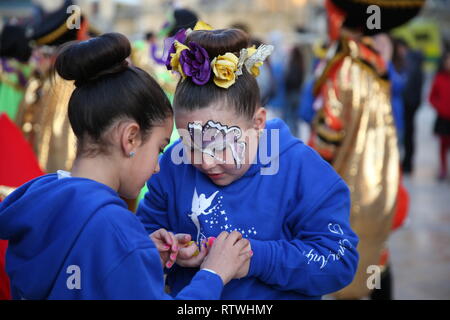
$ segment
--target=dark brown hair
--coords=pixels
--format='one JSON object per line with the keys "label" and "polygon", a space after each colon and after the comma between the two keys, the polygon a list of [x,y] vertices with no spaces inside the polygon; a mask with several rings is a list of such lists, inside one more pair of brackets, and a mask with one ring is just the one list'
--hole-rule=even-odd
{"label": "dark brown hair", "polygon": [[[208,107],[215,102],[223,102],[227,105],[232,106],[237,115],[244,116],[248,119],[252,118],[257,108],[261,105],[259,88],[255,78],[243,67],[243,74],[239,76],[234,84],[227,89],[219,87],[214,84],[212,75],[208,83],[204,85],[197,85],[188,78],[179,82],[177,86],[173,103],[175,109],[191,111]],[[211,60],[218,56],[229,52],[233,53],[238,57],[241,49],[249,47],[249,37],[244,31],[237,29],[223,29],[221,30],[204,30],[194,31],[189,34],[185,42],[187,44],[194,42],[204,48],[208,53]]]}

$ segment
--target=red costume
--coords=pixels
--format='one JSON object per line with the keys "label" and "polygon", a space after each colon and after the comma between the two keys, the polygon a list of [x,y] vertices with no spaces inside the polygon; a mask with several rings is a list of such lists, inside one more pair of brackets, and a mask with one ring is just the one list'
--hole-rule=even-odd
{"label": "red costume", "polygon": [[[28,181],[43,174],[40,168],[30,145],[24,138],[22,133],[10,119],[4,113],[0,115],[0,143],[2,156],[0,158],[0,201],[16,188]],[[7,248],[7,241],[0,240],[0,300],[11,299],[9,281],[5,268],[5,256]]]}

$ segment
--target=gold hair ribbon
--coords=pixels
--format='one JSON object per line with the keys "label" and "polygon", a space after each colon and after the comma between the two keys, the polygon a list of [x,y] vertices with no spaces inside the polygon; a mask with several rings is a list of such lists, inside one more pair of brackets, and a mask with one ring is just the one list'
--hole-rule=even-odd
{"label": "gold hair ribbon", "polygon": [[193,30],[195,31],[200,30],[213,30],[213,27],[207,23],[203,21],[199,20],[196,24]]}

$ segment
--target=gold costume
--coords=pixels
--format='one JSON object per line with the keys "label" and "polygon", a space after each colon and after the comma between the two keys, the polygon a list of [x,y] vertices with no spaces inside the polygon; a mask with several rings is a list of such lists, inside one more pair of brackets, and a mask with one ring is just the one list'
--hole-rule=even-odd
{"label": "gold costume", "polygon": [[314,121],[310,144],[329,162],[346,182],[350,188],[352,200],[351,217],[351,226],[359,237],[358,251],[360,255],[358,269],[353,282],[347,287],[334,294],[338,298],[351,299],[365,297],[371,292],[366,283],[368,278],[367,268],[371,265],[378,265],[391,229],[393,216],[396,209],[400,177],[399,154],[390,98],[390,86],[385,77],[385,66],[379,55],[367,45],[349,38],[341,38],[332,50],[336,50],[331,60],[327,61],[314,90],[323,104]]}
{"label": "gold costume", "polygon": [[[76,140],[70,125],[67,112],[69,99],[74,89],[73,83],[52,75],[45,65],[54,59],[54,55],[58,46],[67,42],[77,40],[85,40],[99,32],[90,26],[86,17],[79,11],[71,12],[68,8],[74,3],[70,0],[65,0],[61,6],[50,12],[43,10],[42,22],[30,26],[32,42],[38,55],[42,55],[40,63],[41,70],[30,79],[26,88],[24,97],[16,118],[16,123],[23,132],[26,138],[31,144],[41,167],[45,172],[50,173],[60,169],[65,170],[70,170],[76,153]],[[74,23],[79,21],[80,25],[76,28],[69,28],[68,22]]]}

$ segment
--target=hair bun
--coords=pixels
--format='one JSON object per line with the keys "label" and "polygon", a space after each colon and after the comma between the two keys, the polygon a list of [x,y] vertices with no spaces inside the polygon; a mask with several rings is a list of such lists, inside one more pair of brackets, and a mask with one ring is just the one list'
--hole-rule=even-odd
{"label": "hair bun", "polygon": [[228,52],[239,54],[240,50],[249,46],[250,39],[248,34],[242,30],[238,29],[220,29],[216,30],[199,30],[191,32],[187,37],[185,43],[194,42],[203,47],[208,53],[210,57],[215,57],[219,55],[222,55]]}
{"label": "hair bun", "polygon": [[83,42],[71,43],[67,46],[63,46],[55,62],[55,68],[58,74],[63,78],[67,80],[74,80],[77,87],[87,82],[95,80],[104,75],[120,72],[126,69],[128,65],[126,60],[131,53],[131,46],[129,40],[123,35],[119,33],[107,33],[98,37],[92,38]]}

